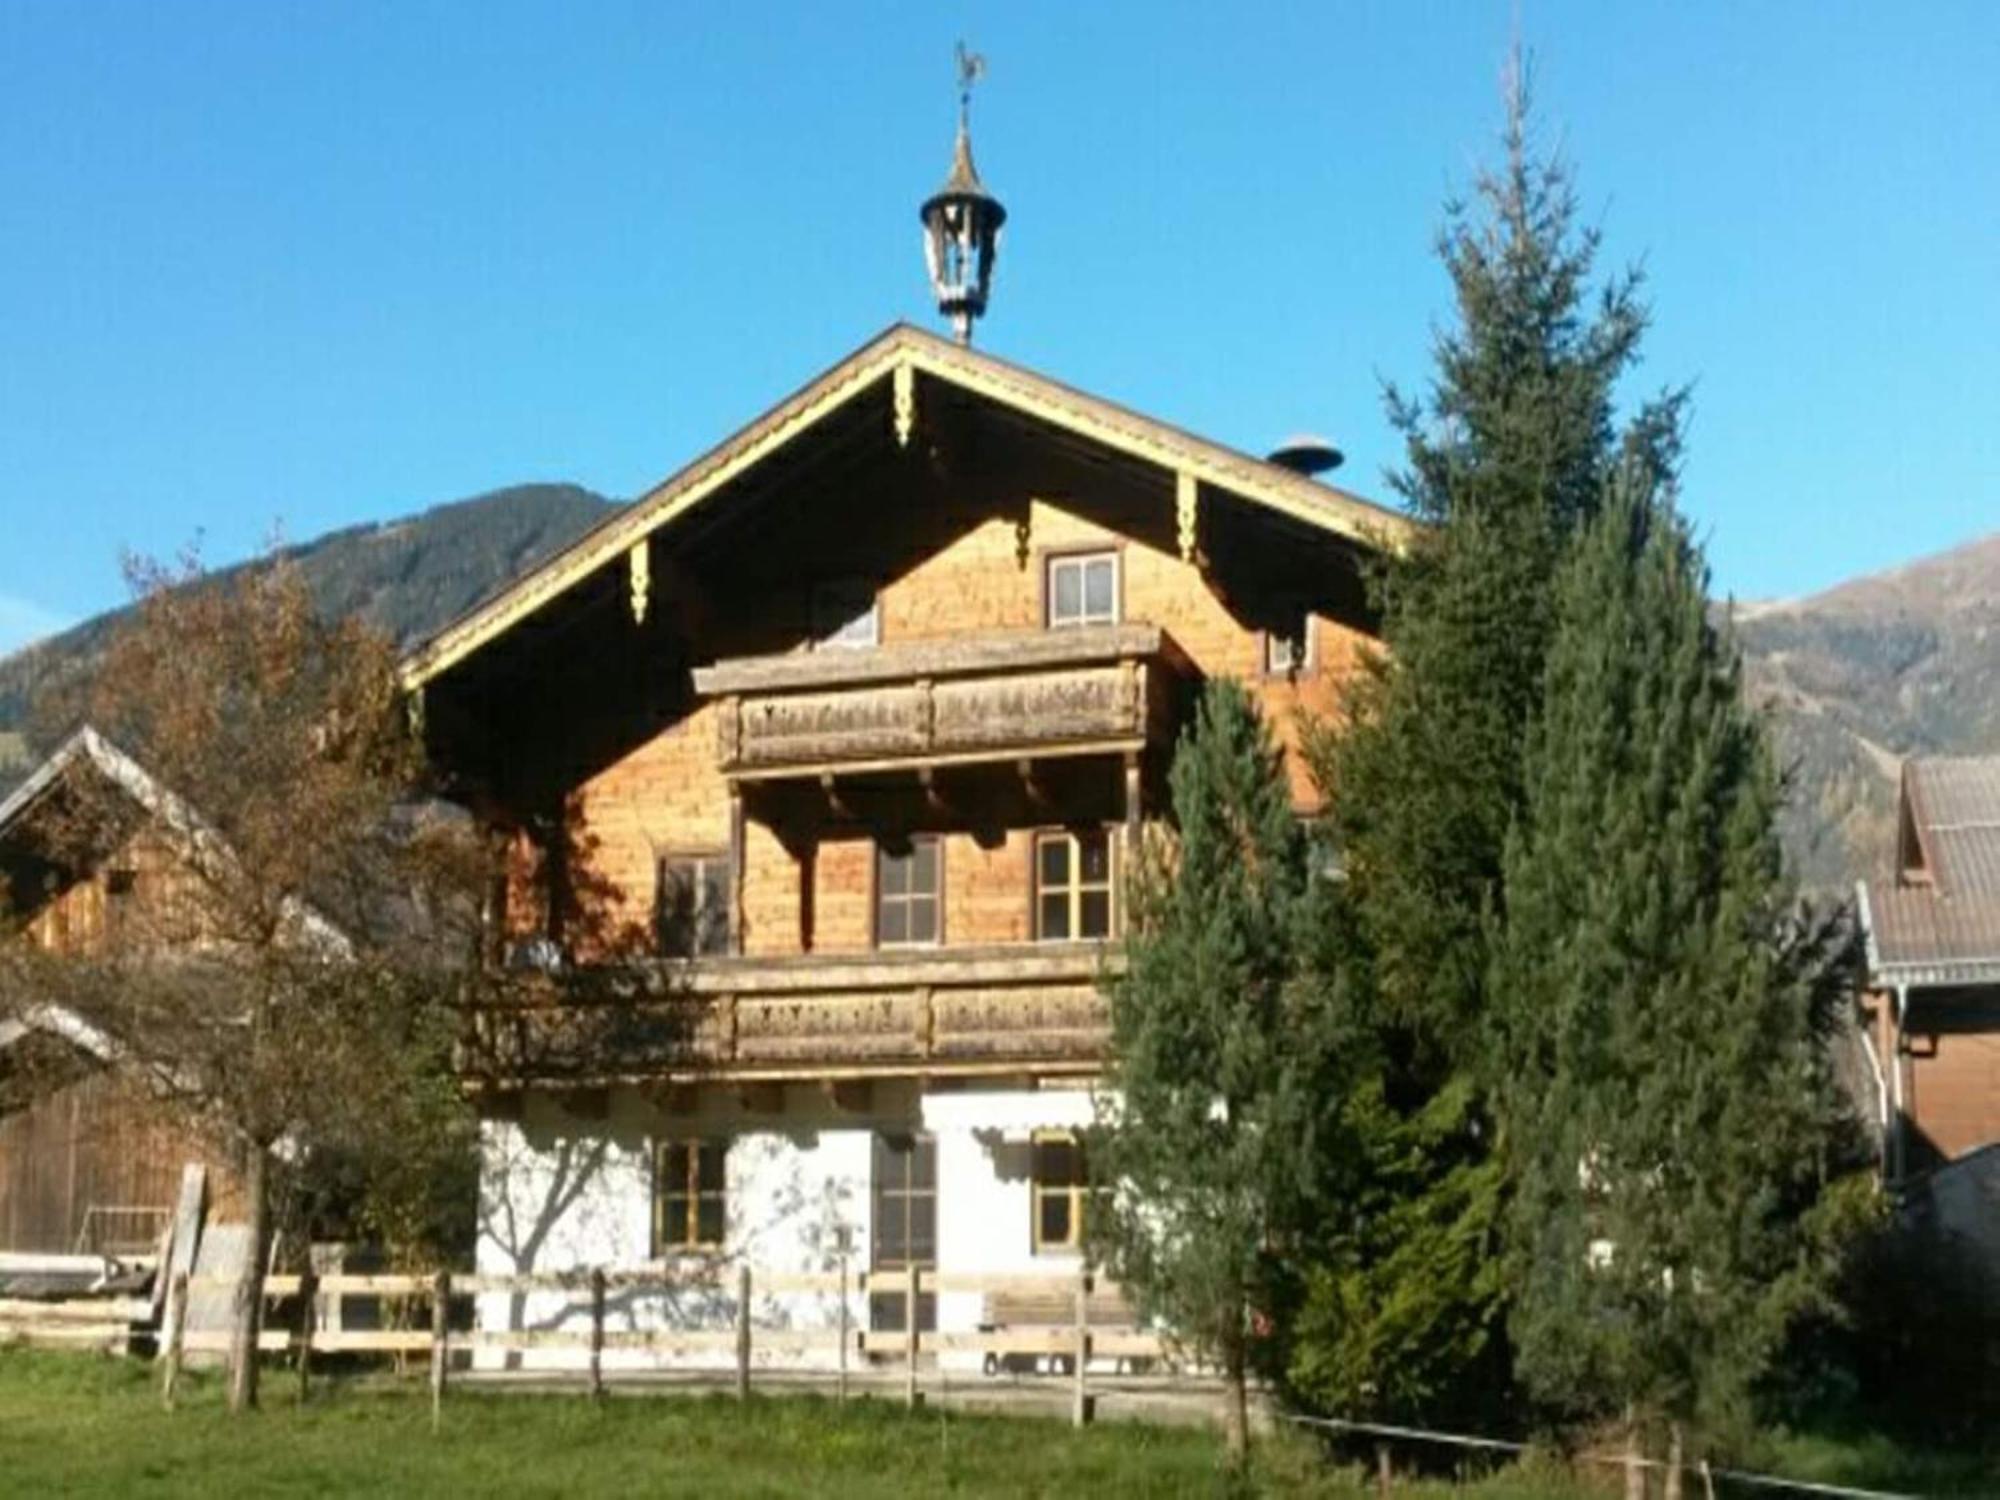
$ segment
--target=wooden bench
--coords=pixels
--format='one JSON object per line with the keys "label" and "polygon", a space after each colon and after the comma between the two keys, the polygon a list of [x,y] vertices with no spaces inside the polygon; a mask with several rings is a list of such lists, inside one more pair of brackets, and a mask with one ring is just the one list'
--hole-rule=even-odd
{"label": "wooden bench", "polygon": [[[1038,1334],[1073,1334],[1076,1322],[1075,1292],[1054,1287],[1047,1291],[1009,1291],[986,1294],[980,1328],[981,1333],[1031,1332]],[[1119,1287],[1097,1282],[1085,1297],[1085,1316],[1090,1332],[1136,1333],[1138,1326],[1135,1310]],[[1074,1352],[988,1352],[983,1360],[986,1375],[1043,1373],[1043,1360],[1047,1360],[1047,1373],[1074,1374]],[[1120,1372],[1142,1373],[1153,1365],[1150,1359],[1120,1359],[1116,1362]]]}

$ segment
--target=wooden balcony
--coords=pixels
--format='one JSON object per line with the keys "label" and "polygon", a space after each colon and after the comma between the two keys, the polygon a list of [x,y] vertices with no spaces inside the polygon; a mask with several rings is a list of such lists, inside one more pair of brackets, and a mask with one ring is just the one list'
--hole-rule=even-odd
{"label": "wooden balcony", "polygon": [[1098,943],[1065,943],[779,958],[726,958],[653,964],[616,975],[591,975],[573,984],[554,980],[530,998],[485,1008],[473,1018],[463,1051],[462,1069],[474,1084],[507,1089],[530,1084],[600,1085],[608,1083],[1018,1073],[1092,1073],[1100,1066],[1108,1040],[1108,1010],[1100,982],[1123,962],[1118,948]]}
{"label": "wooden balcony", "polygon": [[1179,685],[1192,675],[1186,657],[1159,626],[1127,624],[1079,629],[1017,632],[853,650],[826,650],[719,662],[693,673],[697,692],[722,701],[718,752],[722,770],[735,781],[752,781],[1075,754],[1135,752],[1171,738]]}

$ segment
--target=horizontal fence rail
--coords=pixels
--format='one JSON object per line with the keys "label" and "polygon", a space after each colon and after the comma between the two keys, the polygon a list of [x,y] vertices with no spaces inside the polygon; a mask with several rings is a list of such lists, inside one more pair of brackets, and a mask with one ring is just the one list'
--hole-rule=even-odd
{"label": "horizontal fence rail", "polygon": [[[844,1399],[852,1361],[861,1360],[878,1375],[902,1373],[905,1402],[920,1405],[919,1364],[927,1357],[957,1353],[983,1357],[985,1372],[1042,1373],[1009,1361],[1041,1359],[1071,1383],[1071,1419],[1080,1426],[1093,1418],[1095,1401],[1089,1389],[1092,1361],[1173,1371],[1177,1353],[1163,1336],[1139,1325],[1116,1285],[1087,1271],[1064,1274],[965,1273],[912,1269],[800,1272],[720,1265],[694,1273],[648,1268],[500,1275],[486,1273],[272,1274],[263,1281],[266,1303],[294,1303],[290,1318],[268,1320],[256,1338],[259,1351],[295,1359],[303,1386],[314,1356],[338,1354],[427,1355],[435,1415],[451,1376],[453,1356],[461,1351],[513,1355],[560,1351],[583,1356],[581,1370],[537,1369],[535,1375],[581,1374],[592,1394],[605,1388],[605,1354],[638,1352],[698,1364],[660,1366],[690,1375],[733,1376],[737,1394],[748,1395],[755,1370],[775,1356],[832,1355],[833,1370],[812,1367],[812,1374],[833,1375]],[[183,1359],[190,1353],[226,1353],[234,1344],[230,1332],[185,1327],[190,1292],[235,1291],[238,1277],[177,1275],[169,1291],[162,1325],[163,1396],[170,1407]],[[542,1314],[578,1326],[514,1328],[452,1327],[454,1302],[492,1296],[570,1298],[569,1306]],[[610,1301],[691,1293],[711,1298],[706,1327],[614,1327]],[[1002,1323],[991,1301],[977,1329],[924,1330],[915,1314],[920,1299],[953,1294],[1015,1299],[1034,1316]],[[826,1327],[792,1327],[757,1316],[759,1298],[814,1295],[828,1299],[813,1310],[834,1320]],[[378,1299],[394,1304],[410,1325],[396,1328],[350,1328],[337,1310],[348,1299]],[[903,1299],[903,1329],[870,1330],[854,1311],[886,1293]]]}

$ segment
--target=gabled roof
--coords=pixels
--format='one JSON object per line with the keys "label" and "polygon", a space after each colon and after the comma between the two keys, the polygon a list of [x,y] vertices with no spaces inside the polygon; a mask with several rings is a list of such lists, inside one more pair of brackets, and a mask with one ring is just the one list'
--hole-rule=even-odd
{"label": "gabled roof", "polygon": [[1905,827],[1906,859],[1913,855],[1917,864],[1894,883],[1868,882],[1859,887],[1860,910],[1867,941],[1869,968],[1880,981],[1920,985],[2000,984],[2000,757],[1925,757],[1904,762],[1900,814]]}
{"label": "gabled roof", "polygon": [[1940,891],[1956,895],[2000,895],[2000,757],[1913,757],[1904,766],[1902,795],[1930,876]]}
{"label": "gabled roof", "polygon": [[183,800],[162,785],[135,760],[87,724],[74,732],[0,803],[0,838],[4,838],[73,770],[88,767],[96,770],[132,798],[138,806],[175,826],[208,835],[206,825]]}
{"label": "gabled roof", "polygon": [[723,486],[867,391],[893,380],[900,398],[916,374],[954,386],[1136,459],[1370,548],[1399,546],[1417,524],[1398,512],[1054,381],[1030,370],[899,323],[620,511],[553,558],[479,604],[414,650],[402,664],[403,683],[412,690],[437,677],[574,584],[625,556],[635,545],[699,505]]}
{"label": "gabled roof", "polygon": [[[94,728],[86,724],[72,733],[0,803],[0,843],[27,821],[36,806],[60,787],[65,777],[77,771],[92,770],[104,776],[185,850],[232,863],[237,857],[221,834],[186,800],[160,782],[137,761]],[[349,945],[345,935],[309,904],[291,897],[287,904],[296,911],[305,934],[334,951],[345,951]]]}

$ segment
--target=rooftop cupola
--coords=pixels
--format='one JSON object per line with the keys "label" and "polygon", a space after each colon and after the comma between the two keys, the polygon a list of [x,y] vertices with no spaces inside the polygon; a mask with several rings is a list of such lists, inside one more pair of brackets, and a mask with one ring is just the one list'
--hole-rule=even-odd
{"label": "rooftop cupola", "polygon": [[951,169],[942,187],[923,203],[920,213],[929,276],[940,312],[951,322],[958,342],[969,345],[973,321],[985,312],[1001,227],[1007,215],[1003,205],[982,184],[973,163],[969,129],[969,107],[972,88],[985,71],[984,58],[968,52],[962,43],[958,46],[959,119]]}

